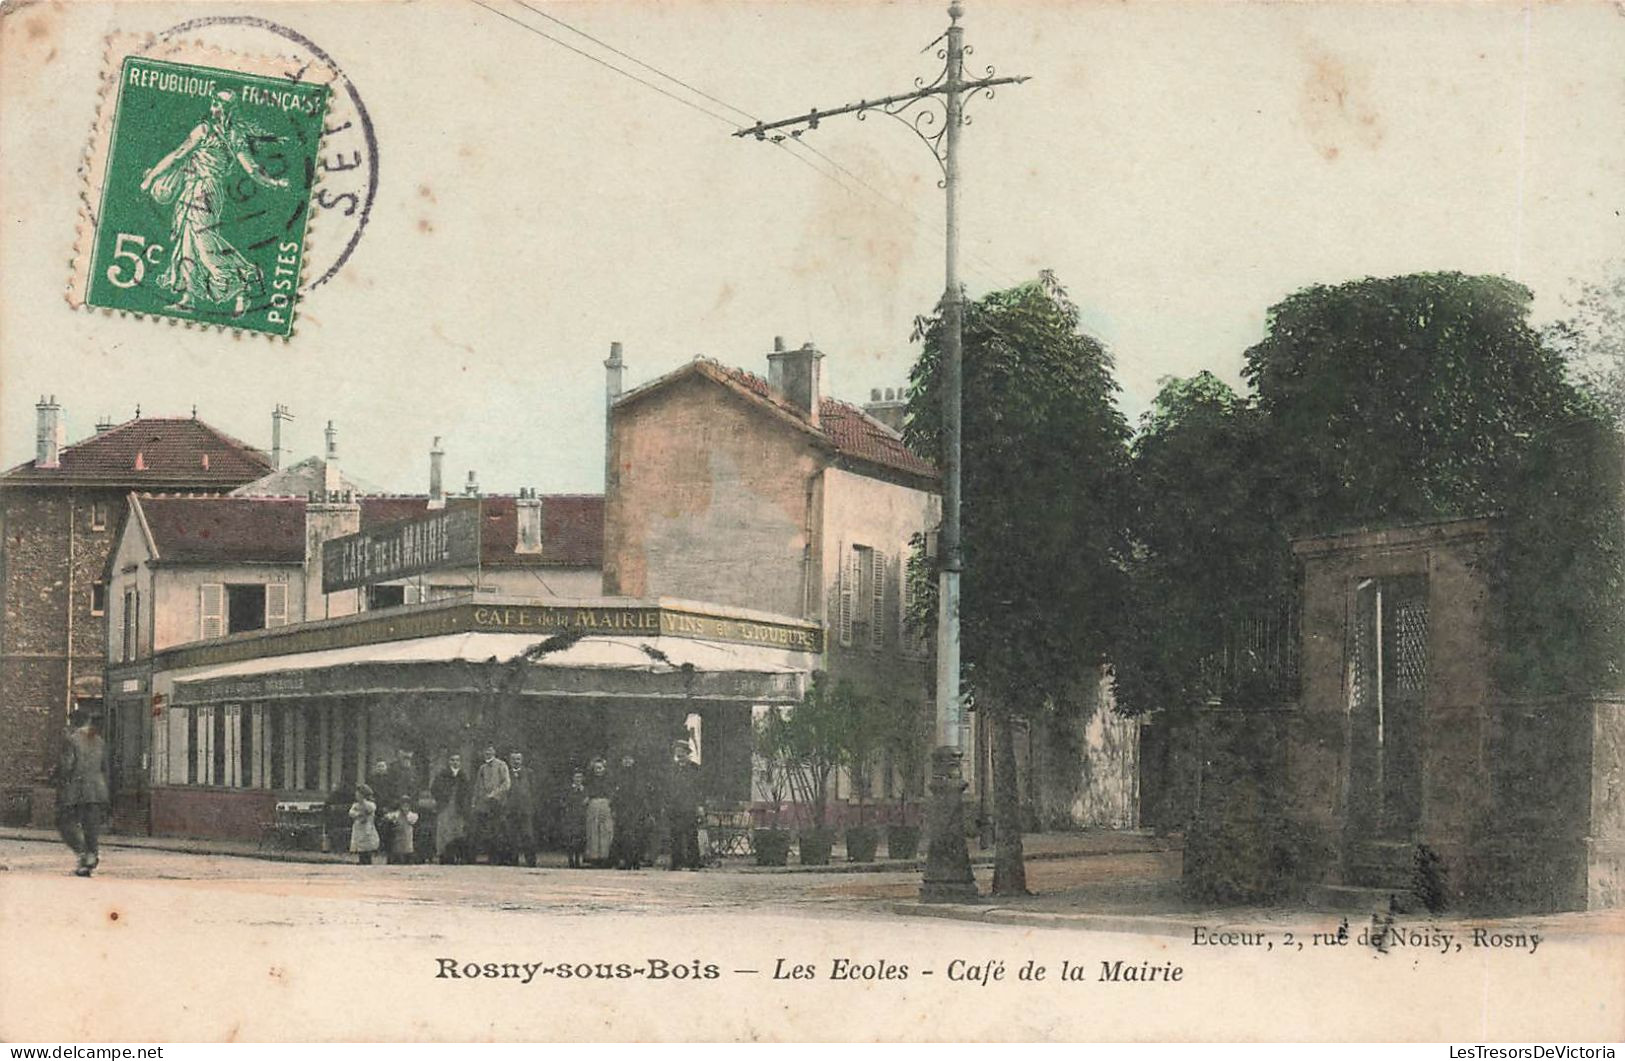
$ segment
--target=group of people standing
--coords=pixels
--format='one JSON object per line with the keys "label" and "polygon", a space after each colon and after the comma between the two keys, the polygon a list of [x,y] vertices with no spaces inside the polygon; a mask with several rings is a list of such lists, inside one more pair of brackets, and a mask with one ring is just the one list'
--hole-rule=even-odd
{"label": "group of people standing", "polygon": [[642,765],[630,753],[612,773],[604,756],[595,757],[585,770],[573,770],[569,784],[559,791],[547,791],[521,751],[510,751],[504,761],[492,743],[483,747],[479,764],[468,770],[456,752],[425,788],[421,784],[411,751],[401,751],[394,765],[379,759],[365,781],[356,785],[349,809],[351,850],[362,864],[371,864],[376,853],[383,852],[390,863],[438,861],[443,864],[472,864],[483,858],[491,864],[536,866],[539,850],[550,840],[567,851],[570,866],[638,868],[652,863],[658,848],[669,852],[671,869],[699,869],[702,864],[697,833],[702,816],[696,766],[685,742],[676,743],[669,764]]}
{"label": "group of people standing", "polygon": [[670,869],[699,869],[703,866],[698,839],[699,824],[703,817],[697,776],[700,770],[690,759],[687,742],[676,742],[669,766],[643,766],[630,754],[622,756],[618,769],[612,772],[603,756],[593,758],[586,772],[574,773],[566,804],[566,847],[572,867],[586,866],[634,869],[651,864],[657,848],[667,851]]}

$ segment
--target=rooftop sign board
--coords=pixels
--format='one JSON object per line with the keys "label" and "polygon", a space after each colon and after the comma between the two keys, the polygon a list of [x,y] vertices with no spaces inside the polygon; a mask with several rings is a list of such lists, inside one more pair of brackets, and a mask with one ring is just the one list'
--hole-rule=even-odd
{"label": "rooftop sign board", "polygon": [[402,578],[441,568],[476,565],[479,557],[480,516],[476,508],[464,507],[431,513],[427,516],[378,527],[322,543],[322,592],[328,593]]}

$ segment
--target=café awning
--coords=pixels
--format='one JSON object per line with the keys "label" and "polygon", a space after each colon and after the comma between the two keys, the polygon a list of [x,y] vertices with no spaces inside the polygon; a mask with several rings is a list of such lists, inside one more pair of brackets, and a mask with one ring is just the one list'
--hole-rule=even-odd
{"label": "caf\u00e9 awning", "polygon": [[773,703],[798,701],[811,669],[808,655],[761,646],[679,637],[606,635],[585,637],[527,662],[524,654],[544,640],[535,634],[466,632],[265,657],[172,672],[175,705],[243,700],[295,700],[303,698],[424,693],[487,693],[503,687],[522,696],[582,699],[697,699]]}

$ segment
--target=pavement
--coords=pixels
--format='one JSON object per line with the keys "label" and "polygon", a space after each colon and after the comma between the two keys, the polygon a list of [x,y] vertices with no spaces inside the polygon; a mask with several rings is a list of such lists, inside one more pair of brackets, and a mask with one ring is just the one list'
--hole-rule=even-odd
{"label": "pavement", "polygon": [[[1284,1040],[1603,1041],[1625,1029],[1625,969],[1619,961],[1620,923],[1585,914],[1506,924],[1505,937],[1542,936],[1539,946],[1478,947],[1457,922],[1417,923],[1418,942],[1379,955],[1368,945],[1317,946],[1310,933],[1335,934],[1337,916],[1288,910],[1192,911],[1178,900],[1179,852],[1123,837],[1055,839],[1028,866],[1032,898],[922,907],[918,871],[894,866],[866,873],[759,872],[730,864],[700,872],[570,870],[554,866],[388,866],[160,849],[147,838],[114,838],[92,879],[73,877],[71,854],[44,829],[0,840],[0,1039],[29,1042],[370,1040],[449,1041],[602,1039],[1084,1041]],[[98,984],[95,1005],[84,1004],[84,984]],[[989,867],[974,867],[985,890]]]}
{"label": "pavement", "polygon": [[[1141,831],[1093,831],[1026,834],[1023,843],[1028,862],[1105,855],[1164,853],[1177,850],[1179,843]],[[292,849],[240,841],[118,834],[108,833],[101,838],[103,846],[139,848],[180,853],[316,864],[341,864],[355,862],[352,854]],[[749,857],[726,857],[720,865],[741,873],[797,874],[921,872],[924,858],[905,860],[878,859],[872,862],[847,862],[844,844],[836,842],[830,863],[823,865],[756,866]],[[53,829],[0,825],[0,838],[58,844],[62,841]],[[567,866],[565,855],[548,852],[539,857],[539,866],[556,868]],[[993,854],[971,850],[972,866],[992,866]]]}

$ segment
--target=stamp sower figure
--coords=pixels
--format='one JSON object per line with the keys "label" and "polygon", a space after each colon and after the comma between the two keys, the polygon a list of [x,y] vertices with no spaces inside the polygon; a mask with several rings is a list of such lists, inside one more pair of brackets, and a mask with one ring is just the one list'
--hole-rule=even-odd
{"label": "stamp sower figure", "polygon": [[264,296],[264,274],[221,234],[227,207],[236,201],[227,194],[239,179],[238,170],[266,188],[287,188],[288,179],[272,176],[252,157],[256,143],[266,135],[236,115],[234,93],[222,91],[211,101],[209,116],[190,131],[184,141],[145,172],[140,187],[162,205],[173,205],[168,259],[157,283],[178,297],[174,308],[188,311],[200,304],[231,304],[233,315],[242,316],[250,299]]}
{"label": "stamp sower figure", "polygon": [[99,863],[99,838],[109,799],[105,743],[91,715],[81,708],[75,708],[70,716],[71,728],[65,735],[59,772],[58,825],[61,836],[78,857],[75,875],[88,878]]}
{"label": "stamp sower figure", "polygon": [[510,863],[517,864],[522,858],[529,867],[536,867],[538,847],[536,822],[538,805],[538,788],[535,771],[525,768],[523,752],[513,751],[508,756],[511,785],[506,806],[506,854]]}
{"label": "stamp sower figure", "polygon": [[503,814],[511,786],[511,776],[508,765],[496,757],[494,745],[488,743],[483,750],[481,763],[476,772],[473,783],[472,812],[476,848],[475,857],[484,852],[492,864],[499,862],[501,857]]}
{"label": "stamp sower figure", "polygon": [[698,826],[701,816],[699,792],[699,766],[692,761],[688,741],[678,740],[674,745],[670,780],[667,789],[667,822],[670,860],[669,869],[701,869],[702,865],[698,834]]}
{"label": "stamp sower figure", "polygon": [[374,792],[368,784],[362,782],[356,786],[355,797],[348,813],[352,821],[350,850],[358,855],[358,864],[371,866],[374,852],[380,849],[380,840],[375,821],[377,808]]}
{"label": "stamp sower figure", "polygon": [[585,856],[588,865],[603,866],[608,864],[613,849],[615,828],[611,799],[613,784],[608,774],[606,761],[600,756],[591,761],[585,783],[586,801],[584,819]]}
{"label": "stamp sower figure", "polygon": [[467,823],[471,790],[468,774],[463,770],[461,755],[454,752],[449,755],[447,767],[436,776],[431,785],[431,794],[436,806],[435,834],[436,856],[442,864],[452,864],[470,860],[465,858]]}

